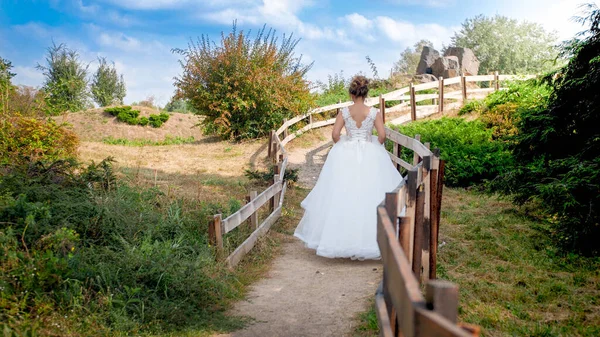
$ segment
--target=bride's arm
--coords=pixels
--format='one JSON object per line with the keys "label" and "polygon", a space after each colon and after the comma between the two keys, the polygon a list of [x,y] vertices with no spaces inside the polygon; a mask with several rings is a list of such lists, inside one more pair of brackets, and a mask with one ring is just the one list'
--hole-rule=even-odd
{"label": "bride's arm", "polygon": [[383,120],[383,118],[381,112],[378,112],[376,116],[375,123],[375,127],[377,131],[378,135],[378,140],[382,145],[385,141],[386,137],[385,130],[385,126]]}
{"label": "bride's arm", "polygon": [[336,120],[333,127],[332,135],[332,139],[334,143],[336,143],[340,140],[341,132],[342,129],[344,125],[344,120],[342,115],[341,110],[340,111],[337,115]]}

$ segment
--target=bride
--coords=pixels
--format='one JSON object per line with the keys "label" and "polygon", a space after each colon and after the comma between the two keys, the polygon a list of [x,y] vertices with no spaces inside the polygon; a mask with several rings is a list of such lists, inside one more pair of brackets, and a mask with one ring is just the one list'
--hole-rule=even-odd
{"label": "bride", "polygon": [[[385,193],[393,190],[402,182],[402,177],[395,168],[383,144],[385,140],[385,130],[382,116],[378,110],[365,105],[365,100],[368,95],[368,80],[363,76],[355,76],[352,80],[348,91],[354,104],[341,110],[336,119],[332,133],[333,144],[315,187],[301,204],[305,211],[304,215],[295,231],[295,236],[299,238],[318,255],[330,258],[375,259],[381,258],[377,242],[377,223],[376,208],[385,197]],[[341,135],[341,131],[344,126],[346,130],[346,135]],[[377,131],[378,136],[372,136],[374,127]]]}

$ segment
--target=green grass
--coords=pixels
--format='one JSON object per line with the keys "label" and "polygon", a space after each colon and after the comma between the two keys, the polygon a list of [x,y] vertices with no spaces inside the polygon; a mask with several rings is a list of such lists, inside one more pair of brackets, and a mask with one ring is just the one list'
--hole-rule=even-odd
{"label": "green grass", "polygon": [[[524,211],[518,210],[509,202],[465,190],[446,188],[444,197],[440,230],[440,247],[438,257],[438,277],[459,284],[460,294],[459,320],[482,327],[482,336],[600,336],[600,259],[560,254],[550,239],[547,225],[524,215]],[[361,318],[360,329],[377,333],[370,322],[375,315],[372,309]]]}
{"label": "green grass", "polygon": [[155,141],[147,139],[136,139],[114,138],[111,136],[103,139],[103,143],[111,145],[119,145],[135,147],[150,146],[180,145],[185,144],[192,144],[197,141],[192,136],[186,138],[177,136],[176,137],[166,136],[164,140],[160,141]]}

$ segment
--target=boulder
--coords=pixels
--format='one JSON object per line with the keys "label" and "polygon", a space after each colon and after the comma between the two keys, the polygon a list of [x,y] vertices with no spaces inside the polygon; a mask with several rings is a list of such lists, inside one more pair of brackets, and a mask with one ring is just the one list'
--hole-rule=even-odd
{"label": "boulder", "polygon": [[424,46],[421,55],[419,63],[416,70],[416,74],[431,74],[432,72],[431,66],[435,63],[436,59],[440,58],[440,53],[436,50],[428,46]]}
{"label": "boulder", "polygon": [[477,75],[479,70],[480,63],[475,55],[471,49],[467,48],[454,47],[450,47],[445,51],[444,56],[455,56],[458,58],[460,69],[462,69],[462,73],[465,75]]}
{"label": "boulder", "polygon": [[458,76],[460,73],[460,67],[458,57],[454,56],[448,56],[442,57],[437,59],[432,66],[432,72],[434,76],[438,77],[443,76],[444,78],[448,78]]}
{"label": "boulder", "polygon": [[433,75],[431,74],[421,74],[419,75],[415,75],[413,78],[414,81],[420,83],[426,83],[439,80]]}

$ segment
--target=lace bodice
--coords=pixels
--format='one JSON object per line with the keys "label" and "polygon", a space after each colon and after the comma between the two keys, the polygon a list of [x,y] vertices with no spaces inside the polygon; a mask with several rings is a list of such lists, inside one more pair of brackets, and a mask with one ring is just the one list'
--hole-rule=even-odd
{"label": "lace bodice", "polygon": [[344,119],[347,136],[349,140],[370,140],[374,126],[375,120],[377,113],[377,109],[371,108],[365,120],[361,123],[360,127],[357,126],[357,122],[351,116],[348,107],[342,109],[342,115]]}

